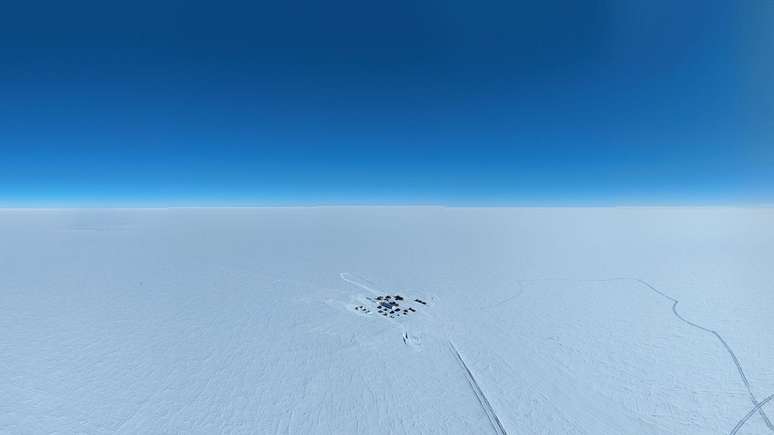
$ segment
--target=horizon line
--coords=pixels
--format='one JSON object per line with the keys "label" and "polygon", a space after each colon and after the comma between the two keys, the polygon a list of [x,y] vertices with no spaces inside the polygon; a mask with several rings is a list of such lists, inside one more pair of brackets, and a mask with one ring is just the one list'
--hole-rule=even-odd
{"label": "horizon line", "polygon": [[418,204],[414,203],[362,204],[355,203],[333,204],[324,204],[312,203],[308,204],[297,204],[227,205],[85,205],[29,206],[0,205],[0,211],[11,211],[82,210],[164,210],[207,209],[293,209],[316,208],[468,208],[472,209],[491,208],[551,209],[569,208],[636,208],[658,208],[679,209],[690,208],[717,209],[724,208],[761,209],[774,208],[774,203],[755,203],[747,204],[741,203],[683,204],[664,203],[642,204],[492,204]]}

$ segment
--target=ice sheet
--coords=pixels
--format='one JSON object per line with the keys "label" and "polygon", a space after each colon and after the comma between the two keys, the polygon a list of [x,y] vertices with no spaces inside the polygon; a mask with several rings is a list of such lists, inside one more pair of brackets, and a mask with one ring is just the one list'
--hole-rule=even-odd
{"label": "ice sheet", "polygon": [[[294,433],[325,433],[693,434],[766,434],[774,385],[774,340],[772,332],[774,241],[774,210],[718,208],[477,209],[432,207],[333,207],[260,209],[0,210],[0,433]],[[403,298],[386,316],[381,297]]]}

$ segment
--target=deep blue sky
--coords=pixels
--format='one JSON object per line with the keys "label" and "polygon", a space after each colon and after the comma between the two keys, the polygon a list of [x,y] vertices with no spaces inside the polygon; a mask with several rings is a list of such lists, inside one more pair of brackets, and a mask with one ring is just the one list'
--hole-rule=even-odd
{"label": "deep blue sky", "polygon": [[0,13],[0,205],[231,205],[329,203],[563,204],[697,204],[774,203],[774,1],[762,0],[473,2],[452,0],[368,2],[344,0],[273,2],[121,1],[14,1]]}

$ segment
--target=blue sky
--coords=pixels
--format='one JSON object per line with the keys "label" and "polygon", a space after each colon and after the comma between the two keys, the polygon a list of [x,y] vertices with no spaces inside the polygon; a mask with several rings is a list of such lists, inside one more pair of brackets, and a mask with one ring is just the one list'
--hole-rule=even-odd
{"label": "blue sky", "polygon": [[771,0],[719,1],[575,1],[521,2],[403,1],[381,2],[300,0],[295,2],[21,2],[3,9],[0,32],[0,206],[91,205],[451,204],[455,205],[696,204],[774,203],[774,4]]}

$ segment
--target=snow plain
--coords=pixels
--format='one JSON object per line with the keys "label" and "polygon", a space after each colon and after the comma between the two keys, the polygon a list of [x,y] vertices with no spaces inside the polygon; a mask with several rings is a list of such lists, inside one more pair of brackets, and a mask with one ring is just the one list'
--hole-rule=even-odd
{"label": "snow plain", "polygon": [[[774,209],[686,208],[489,209],[426,207],[335,207],[327,208],[103,210],[0,210],[0,434],[88,433],[285,434],[773,434],[774,402],[765,402],[774,392]],[[379,314],[379,300],[387,295],[403,297],[401,316]]]}

